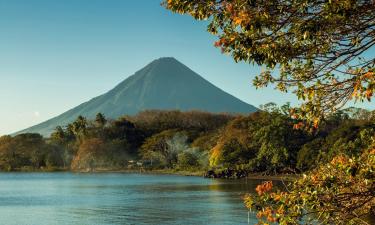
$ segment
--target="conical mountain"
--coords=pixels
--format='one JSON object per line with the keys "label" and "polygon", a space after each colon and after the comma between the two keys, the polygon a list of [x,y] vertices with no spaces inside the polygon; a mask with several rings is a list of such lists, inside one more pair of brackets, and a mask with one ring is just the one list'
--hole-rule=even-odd
{"label": "conical mountain", "polygon": [[125,114],[132,115],[144,110],[151,109],[171,110],[175,109],[183,111],[194,110],[213,112],[249,113],[257,110],[255,107],[244,102],[225,92],[212,84],[174,58],[169,57],[155,60],[142,69],[126,79],[108,92],[76,107],[58,116],[47,121],[19,132],[17,133],[24,133],[28,132],[39,133],[46,136],[50,134],[57,125],[65,125],[73,121],[80,115],[93,119],[98,112],[103,112],[107,118],[117,118]]}

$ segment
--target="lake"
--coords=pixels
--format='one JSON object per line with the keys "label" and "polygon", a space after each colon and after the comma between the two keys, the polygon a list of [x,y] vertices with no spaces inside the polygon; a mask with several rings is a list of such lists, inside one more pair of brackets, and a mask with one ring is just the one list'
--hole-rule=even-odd
{"label": "lake", "polygon": [[[0,225],[42,225],[67,224],[71,225],[100,224],[224,224],[247,224],[247,212],[241,199],[245,192],[252,191],[262,181],[258,180],[217,180],[194,177],[171,175],[138,174],[116,173],[95,173],[91,174],[77,173],[0,173]],[[256,224],[256,218],[252,215],[251,224]]]}

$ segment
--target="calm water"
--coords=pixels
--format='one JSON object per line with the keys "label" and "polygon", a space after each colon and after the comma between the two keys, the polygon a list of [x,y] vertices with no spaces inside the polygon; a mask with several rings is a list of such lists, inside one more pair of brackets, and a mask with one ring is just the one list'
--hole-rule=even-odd
{"label": "calm water", "polygon": [[[245,192],[252,190],[262,181],[256,180],[240,181],[214,180],[197,177],[191,177],[168,175],[148,175],[115,173],[91,174],[59,173],[0,173],[0,225],[43,225],[66,224],[72,225],[99,224],[247,224],[247,212],[243,205],[241,198]],[[251,224],[255,224],[256,219],[252,218]]]}

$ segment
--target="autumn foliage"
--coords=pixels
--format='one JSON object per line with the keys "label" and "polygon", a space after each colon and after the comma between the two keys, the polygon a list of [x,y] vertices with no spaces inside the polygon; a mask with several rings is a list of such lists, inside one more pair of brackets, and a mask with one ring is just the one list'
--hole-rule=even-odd
{"label": "autumn foliage", "polygon": [[303,103],[299,112],[300,116],[315,124],[319,123],[322,118],[342,107],[349,101],[371,101],[375,88],[375,65],[374,56],[375,34],[374,2],[370,0],[342,0],[338,1],[294,0],[259,1],[255,0],[225,0],[221,1],[211,0],[204,1],[198,0],[169,0],[164,2],[164,6],[171,11],[183,14],[187,14],[198,20],[208,20],[207,31],[219,38],[213,45],[226,54],[230,54],[236,62],[241,61],[260,65],[264,69],[254,77],[253,84],[258,88],[274,84],[278,90],[285,92],[292,91]]}
{"label": "autumn foliage", "polygon": [[323,224],[369,224],[365,219],[375,216],[375,149],[371,148],[364,151],[360,157],[349,157],[345,155],[340,155],[333,158],[332,161],[306,174],[288,186],[286,191],[272,191],[272,182],[266,182],[256,187],[258,196],[249,194],[245,196],[244,201],[247,209],[256,211],[256,215],[262,225],[271,222],[277,222],[280,224],[314,224],[318,223]]}

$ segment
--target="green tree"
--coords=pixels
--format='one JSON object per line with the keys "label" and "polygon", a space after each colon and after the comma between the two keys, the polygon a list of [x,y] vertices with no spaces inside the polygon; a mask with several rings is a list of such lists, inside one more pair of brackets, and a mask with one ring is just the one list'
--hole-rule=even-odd
{"label": "green tree", "polygon": [[178,159],[178,155],[185,150],[189,148],[187,144],[187,137],[184,132],[180,132],[176,130],[167,130],[160,133],[154,135],[146,139],[144,143],[140,149],[140,154],[144,160],[148,160],[152,161],[154,166],[158,166],[172,168],[177,164]]}
{"label": "green tree", "polygon": [[252,152],[247,149],[246,150],[246,146],[242,145],[238,140],[233,138],[225,142],[222,148],[221,156],[219,159],[218,163],[223,165],[225,167],[233,167],[236,165],[244,164],[248,163],[249,159],[249,158],[253,157]]}
{"label": "green tree", "polygon": [[217,142],[216,146],[212,148],[210,161],[212,166],[217,166],[222,165],[226,167],[234,167],[240,165],[246,165],[249,171],[256,172],[280,172],[287,169],[295,169],[297,158],[297,154],[301,147],[313,137],[302,130],[293,129],[293,120],[281,112],[284,107],[279,108],[272,104],[267,104],[267,110],[254,113],[246,117],[239,117],[230,122],[222,131],[221,136]]}
{"label": "green tree", "polygon": [[365,54],[374,50],[375,40],[375,19],[373,15],[375,4],[369,0],[343,0],[339,1],[295,0],[258,1],[254,0],[209,0],[205,1],[197,0],[165,0],[163,4],[168,9],[181,14],[188,14],[199,20],[209,20],[207,30],[219,38],[215,46],[221,48],[222,52],[231,54],[235,61],[243,61],[265,66],[262,72],[254,78],[255,87],[264,87],[273,82],[279,90],[285,92],[292,90],[304,103],[299,114],[312,121],[316,126],[322,116],[341,107],[352,98],[359,100],[370,100],[375,89],[375,62],[373,54]]}
{"label": "green tree", "polygon": [[13,139],[11,136],[5,135],[7,136],[1,136],[0,139],[0,166],[1,170],[10,171],[14,169],[18,164],[16,161],[18,157],[18,156],[13,146]]}
{"label": "green tree", "polygon": [[200,158],[202,158],[201,153],[196,150],[197,149],[185,149],[185,150],[178,154],[178,167],[184,169],[195,169],[200,167]]}
{"label": "green tree", "polygon": [[168,154],[168,149],[169,147],[167,142],[176,132],[176,130],[167,130],[160,133],[154,135],[146,139],[139,151],[141,157],[145,160],[149,160],[152,164],[152,166],[156,166],[169,167],[171,166],[167,159],[169,157]]}
{"label": "green tree", "polygon": [[106,125],[107,121],[107,120],[104,115],[105,114],[100,113],[99,112],[96,116],[95,120],[96,126],[100,127],[104,127]]}
{"label": "green tree", "polygon": [[64,130],[61,126],[57,126],[54,131],[50,136],[50,139],[54,142],[60,145],[63,145],[66,141],[67,136]]}
{"label": "green tree", "polygon": [[64,157],[65,149],[64,149],[60,146],[52,145],[48,145],[46,150],[45,163],[47,167],[47,168],[52,169],[62,168],[66,168],[66,163],[64,159]]}
{"label": "green tree", "polygon": [[21,134],[14,137],[6,136],[0,138],[0,157],[1,167],[6,170],[23,169],[38,169],[46,166],[46,155],[48,152],[48,146],[43,138],[40,134],[28,133],[24,134]]}
{"label": "green tree", "polygon": [[302,147],[298,152],[297,159],[297,163],[296,167],[301,171],[306,171],[314,168],[318,165],[319,161],[319,155],[322,147],[325,143],[323,138],[318,137],[312,141],[307,143],[304,145]]}
{"label": "green tree", "polygon": [[87,133],[87,129],[88,123],[86,118],[80,115],[81,116],[78,116],[76,120],[72,123],[72,131],[75,136],[76,137],[80,140],[81,140],[85,137]]}
{"label": "green tree", "polygon": [[129,120],[125,117],[122,117],[110,123],[110,125],[104,130],[106,139],[123,141],[132,153],[132,154],[136,154],[138,150],[138,149],[142,144],[144,140],[144,131],[137,128],[134,123]]}
{"label": "green tree", "polygon": [[[75,144],[76,139],[73,130],[74,130],[73,125],[74,124],[70,124],[66,127],[65,131],[61,126],[57,126],[52,134],[51,133],[50,139],[50,143],[60,150],[62,150],[58,152],[60,153],[63,160],[63,168],[67,168],[70,166],[73,156],[76,151],[76,142]],[[50,161],[58,161],[57,158],[57,153],[56,153],[52,156],[54,157],[50,156]]]}

